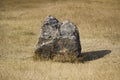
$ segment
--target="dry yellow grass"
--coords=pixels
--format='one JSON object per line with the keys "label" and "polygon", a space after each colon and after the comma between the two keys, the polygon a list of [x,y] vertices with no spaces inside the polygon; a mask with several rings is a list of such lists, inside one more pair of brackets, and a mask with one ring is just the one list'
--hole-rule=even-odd
{"label": "dry yellow grass", "polygon": [[[119,77],[120,71],[120,18],[120,1],[118,0],[64,0],[50,0],[46,1],[38,0],[0,0],[0,80],[120,80],[120,75]],[[42,22],[46,16],[51,14],[52,15],[53,15],[62,21],[69,19],[73,22],[78,26],[80,32],[82,48],[83,48],[82,53],[86,55],[85,59],[81,59],[85,62],[83,63],[80,62],[76,63],[64,63],[49,61],[37,61],[33,60],[32,56],[34,55],[34,46],[36,42],[37,38],[39,34],[39,30]],[[96,59],[94,60],[91,59]]]}

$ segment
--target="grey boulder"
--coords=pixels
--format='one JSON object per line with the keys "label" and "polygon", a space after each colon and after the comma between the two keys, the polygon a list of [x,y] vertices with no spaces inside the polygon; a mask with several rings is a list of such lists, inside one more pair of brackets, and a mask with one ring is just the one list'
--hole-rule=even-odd
{"label": "grey boulder", "polygon": [[48,16],[43,23],[42,27],[41,28],[40,35],[38,41],[36,45],[35,53],[40,55],[40,56],[44,58],[49,58],[47,59],[51,58],[51,59],[55,57],[56,55],[63,54],[72,55],[76,57],[79,57],[81,53],[81,47],[79,35],[79,32],[77,28],[72,22],[68,21],[62,22],[64,23],[59,22],[56,18],[52,16]]}

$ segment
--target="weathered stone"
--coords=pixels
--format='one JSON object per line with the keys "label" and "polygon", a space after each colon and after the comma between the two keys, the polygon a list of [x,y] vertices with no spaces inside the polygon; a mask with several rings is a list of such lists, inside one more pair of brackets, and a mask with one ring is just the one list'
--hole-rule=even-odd
{"label": "weathered stone", "polygon": [[74,24],[69,21],[66,21],[62,23],[57,20],[57,19],[52,16],[48,16],[44,22],[41,29],[41,33],[39,37],[39,39],[37,43],[35,52],[36,54],[40,54],[42,57],[47,58],[53,58],[55,54],[56,55],[61,53],[66,54],[71,55],[71,54],[77,57],[79,57],[81,53],[81,48],[79,36],[79,32],[77,28]]}

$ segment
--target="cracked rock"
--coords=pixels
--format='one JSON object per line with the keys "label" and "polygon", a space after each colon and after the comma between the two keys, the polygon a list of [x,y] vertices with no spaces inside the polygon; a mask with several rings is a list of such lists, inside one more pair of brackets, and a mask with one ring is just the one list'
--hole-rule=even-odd
{"label": "cracked rock", "polygon": [[68,21],[64,21],[63,23],[59,22],[56,18],[52,16],[48,16],[43,23],[42,27],[41,28],[40,35],[38,41],[36,45],[35,53],[40,55],[41,57],[46,58],[53,58],[55,55],[62,54],[72,55],[76,57],[79,57],[81,53],[81,47],[79,35],[79,32],[77,28],[72,22]]}

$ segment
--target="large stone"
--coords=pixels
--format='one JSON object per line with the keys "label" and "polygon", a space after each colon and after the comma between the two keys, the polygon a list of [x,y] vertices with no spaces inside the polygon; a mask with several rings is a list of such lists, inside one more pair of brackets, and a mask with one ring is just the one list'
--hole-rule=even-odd
{"label": "large stone", "polygon": [[35,53],[40,55],[41,57],[46,58],[53,58],[55,55],[63,53],[61,54],[64,54],[71,55],[71,54],[77,57],[79,57],[81,53],[81,48],[79,36],[79,32],[77,28],[74,24],[69,21],[66,21],[62,23],[57,20],[57,19],[52,16],[48,16],[44,22],[43,24],[40,32],[41,32],[37,43],[36,46]]}

